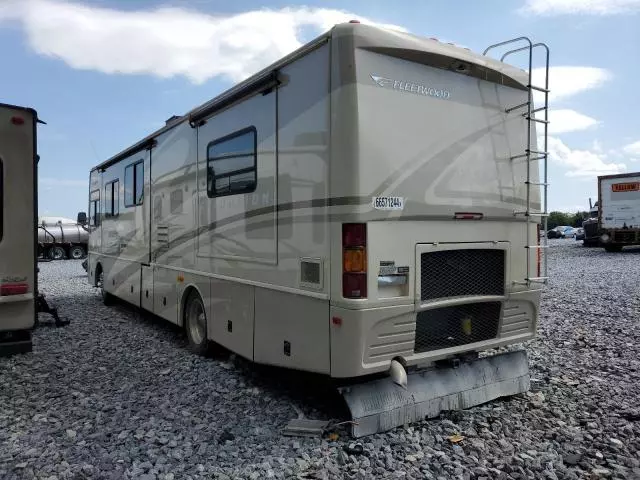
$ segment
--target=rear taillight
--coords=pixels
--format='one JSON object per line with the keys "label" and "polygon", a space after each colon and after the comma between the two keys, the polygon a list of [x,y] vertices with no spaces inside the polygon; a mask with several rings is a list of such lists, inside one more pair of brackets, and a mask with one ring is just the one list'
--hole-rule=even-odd
{"label": "rear taillight", "polygon": [[343,224],[342,229],[343,265],[343,298],[359,299],[367,297],[367,276],[366,269],[367,265],[366,236],[366,224]]}
{"label": "rear taillight", "polygon": [[459,220],[479,220],[483,219],[483,214],[481,213],[467,212],[456,212],[454,215],[454,219]]}
{"label": "rear taillight", "polygon": [[7,296],[27,294],[29,288],[27,283],[4,283],[0,285],[0,296]]}

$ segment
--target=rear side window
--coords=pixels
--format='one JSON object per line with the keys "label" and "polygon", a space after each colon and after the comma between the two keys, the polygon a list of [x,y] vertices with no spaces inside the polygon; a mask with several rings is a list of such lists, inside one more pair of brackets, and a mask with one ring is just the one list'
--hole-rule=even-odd
{"label": "rear side window", "polygon": [[142,205],[144,193],[144,160],[139,161],[129,165],[125,168],[124,187],[124,203],[125,207],[130,207],[138,205]]}
{"label": "rear side window", "polygon": [[0,243],[3,238],[4,214],[4,189],[3,184],[4,180],[3,163],[2,158],[0,158]]}
{"label": "rear side window", "polygon": [[250,127],[214,141],[209,144],[207,150],[207,192],[210,197],[253,192],[256,188],[257,157],[256,153],[257,147],[256,128]]}

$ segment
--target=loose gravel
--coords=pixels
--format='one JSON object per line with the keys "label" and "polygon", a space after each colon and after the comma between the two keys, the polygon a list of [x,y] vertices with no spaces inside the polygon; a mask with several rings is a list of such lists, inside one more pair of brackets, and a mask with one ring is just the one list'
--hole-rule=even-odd
{"label": "loose gravel", "polygon": [[[250,365],[222,352],[206,359],[190,353],[184,335],[166,322],[147,317],[126,306],[103,307],[96,290],[88,285],[79,260],[40,264],[41,289],[72,324],[61,329],[44,325],[34,332],[34,353],[0,360],[0,479],[123,479],[276,478],[533,479],[640,478],[640,328],[639,321],[640,249],[611,254],[599,249],[586,249],[573,240],[550,241],[549,258],[551,282],[544,294],[538,337],[526,345],[531,363],[532,389],[528,394],[494,402],[465,411],[443,414],[441,418],[362,439],[358,446],[344,434],[335,439],[284,437],[281,429],[291,418],[346,419],[340,398],[319,379],[291,372]],[[41,315],[42,323],[50,323],[48,315]]]}

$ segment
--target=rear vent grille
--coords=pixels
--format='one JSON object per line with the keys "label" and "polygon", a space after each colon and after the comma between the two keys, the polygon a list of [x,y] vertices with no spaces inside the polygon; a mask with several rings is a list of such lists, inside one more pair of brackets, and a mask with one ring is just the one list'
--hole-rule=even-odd
{"label": "rear vent grille", "polygon": [[453,306],[423,311],[417,314],[414,353],[421,353],[450,348],[492,339],[497,337],[501,311],[501,302],[486,302]]}
{"label": "rear vent grille", "polygon": [[421,254],[421,300],[424,301],[450,297],[471,296],[504,295],[505,283],[505,251],[501,249],[457,249],[426,253]]}
{"label": "rear vent grille", "polygon": [[312,259],[301,259],[300,266],[300,282],[302,286],[313,288],[322,288],[322,264],[320,260]]}

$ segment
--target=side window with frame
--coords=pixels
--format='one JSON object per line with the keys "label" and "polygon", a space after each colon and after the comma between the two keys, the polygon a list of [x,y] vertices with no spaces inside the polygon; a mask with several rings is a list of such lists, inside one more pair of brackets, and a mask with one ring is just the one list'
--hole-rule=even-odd
{"label": "side window with frame", "polygon": [[124,186],[124,206],[127,207],[142,205],[144,196],[144,160],[140,160],[125,167]]}
{"label": "side window with frame", "polygon": [[105,186],[105,191],[104,212],[105,218],[110,217],[114,217],[118,216],[119,212],[119,179],[108,182]]}
{"label": "side window with frame", "polygon": [[207,194],[209,198],[220,196],[253,192],[256,188],[257,182],[257,133],[255,127],[249,127],[213,141],[207,146]]}
{"label": "side window with frame", "polygon": [[96,190],[91,192],[90,197],[90,209],[89,213],[90,217],[90,226],[97,227],[100,225],[100,190]]}

